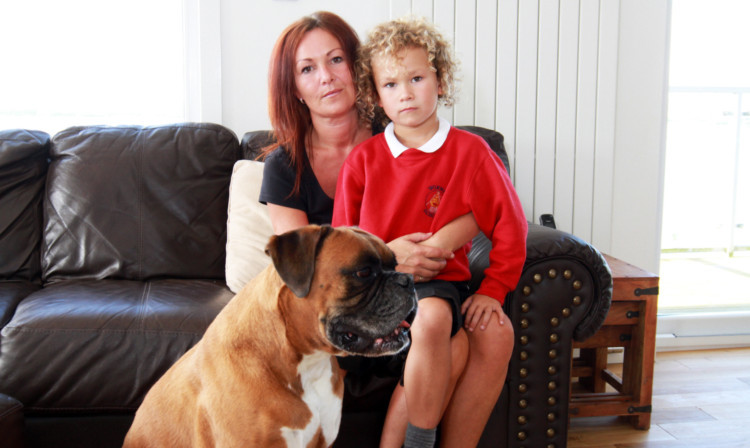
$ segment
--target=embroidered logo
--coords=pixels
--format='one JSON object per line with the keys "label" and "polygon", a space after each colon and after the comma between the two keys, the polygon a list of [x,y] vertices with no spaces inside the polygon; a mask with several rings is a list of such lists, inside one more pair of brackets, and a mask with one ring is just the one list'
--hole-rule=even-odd
{"label": "embroidered logo", "polygon": [[428,187],[429,191],[425,199],[425,204],[424,213],[431,218],[434,217],[440,204],[442,197],[446,190],[442,187],[437,185],[435,185]]}

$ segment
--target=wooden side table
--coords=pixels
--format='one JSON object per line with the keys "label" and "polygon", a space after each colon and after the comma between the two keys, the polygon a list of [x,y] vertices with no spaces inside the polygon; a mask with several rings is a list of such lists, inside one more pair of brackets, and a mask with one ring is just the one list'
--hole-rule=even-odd
{"label": "wooden side table", "polygon": [[[572,372],[573,382],[577,378],[579,384],[571,386],[570,417],[603,416],[629,416],[634,428],[647,430],[650,426],[658,290],[659,276],[610,256],[604,255],[612,271],[613,285],[612,304],[604,323],[597,333],[583,342],[574,342],[572,347],[580,349],[580,355],[572,360]],[[606,364],[609,347],[622,347],[624,351],[621,377],[610,370]],[[607,391],[607,384],[615,391]]]}

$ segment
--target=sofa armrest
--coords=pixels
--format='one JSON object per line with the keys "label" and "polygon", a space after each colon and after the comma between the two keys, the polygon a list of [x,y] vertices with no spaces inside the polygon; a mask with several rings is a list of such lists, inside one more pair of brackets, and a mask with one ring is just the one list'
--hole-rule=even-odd
{"label": "sofa armrest", "polygon": [[[612,286],[610,270],[602,255],[591,245],[568,233],[530,223],[527,244],[527,258],[517,288],[506,296],[504,309],[514,327],[515,343],[503,394],[488,425],[507,425],[503,435],[507,446],[566,446],[571,375],[572,341],[586,339],[597,331],[606,317],[611,300]],[[476,238],[469,257],[473,274],[472,287],[477,287],[488,262],[490,242],[481,236]]]}
{"label": "sofa armrest", "polygon": [[[584,340],[595,333],[606,318],[611,300],[612,286],[611,272],[604,258],[599,251],[588,243],[569,233],[529,222],[527,241],[527,256],[521,278],[515,291],[510,292],[506,298],[506,304],[519,292],[523,295],[523,280],[525,279],[535,283],[535,274],[542,275],[539,266],[554,260],[564,267],[566,262],[574,263],[586,271],[585,276],[591,278],[591,282],[581,293],[593,298],[586,304],[583,318],[576,327],[573,336],[576,341]],[[469,257],[470,267],[472,275],[471,290],[476,291],[484,277],[483,271],[489,266],[489,253],[492,243],[481,233],[474,239]],[[556,273],[565,277],[565,269]]]}

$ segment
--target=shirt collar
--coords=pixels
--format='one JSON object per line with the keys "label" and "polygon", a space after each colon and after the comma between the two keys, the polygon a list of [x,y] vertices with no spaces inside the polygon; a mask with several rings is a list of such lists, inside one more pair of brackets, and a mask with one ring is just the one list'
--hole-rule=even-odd
{"label": "shirt collar", "polygon": [[[450,123],[445,119],[438,117],[439,123],[439,128],[432,138],[423,145],[416,149],[425,153],[432,153],[438,150],[444,144],[450,130]],[[393,122],[391,122],[385,128],[384,133],[387,145],[395,158],[399,157],[404,151],[410,149],[401,143],[395,135]]]}

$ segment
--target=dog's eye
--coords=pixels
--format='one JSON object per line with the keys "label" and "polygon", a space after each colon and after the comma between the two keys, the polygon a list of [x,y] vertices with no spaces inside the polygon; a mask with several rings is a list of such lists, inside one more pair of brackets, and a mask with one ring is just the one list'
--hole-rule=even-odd
{"label": "dog's eye", "polygon": [[370,278],[374,275],[374,271],[371,267],[367,267],[356,271],[355,275],[359,278],[362,279]]}

